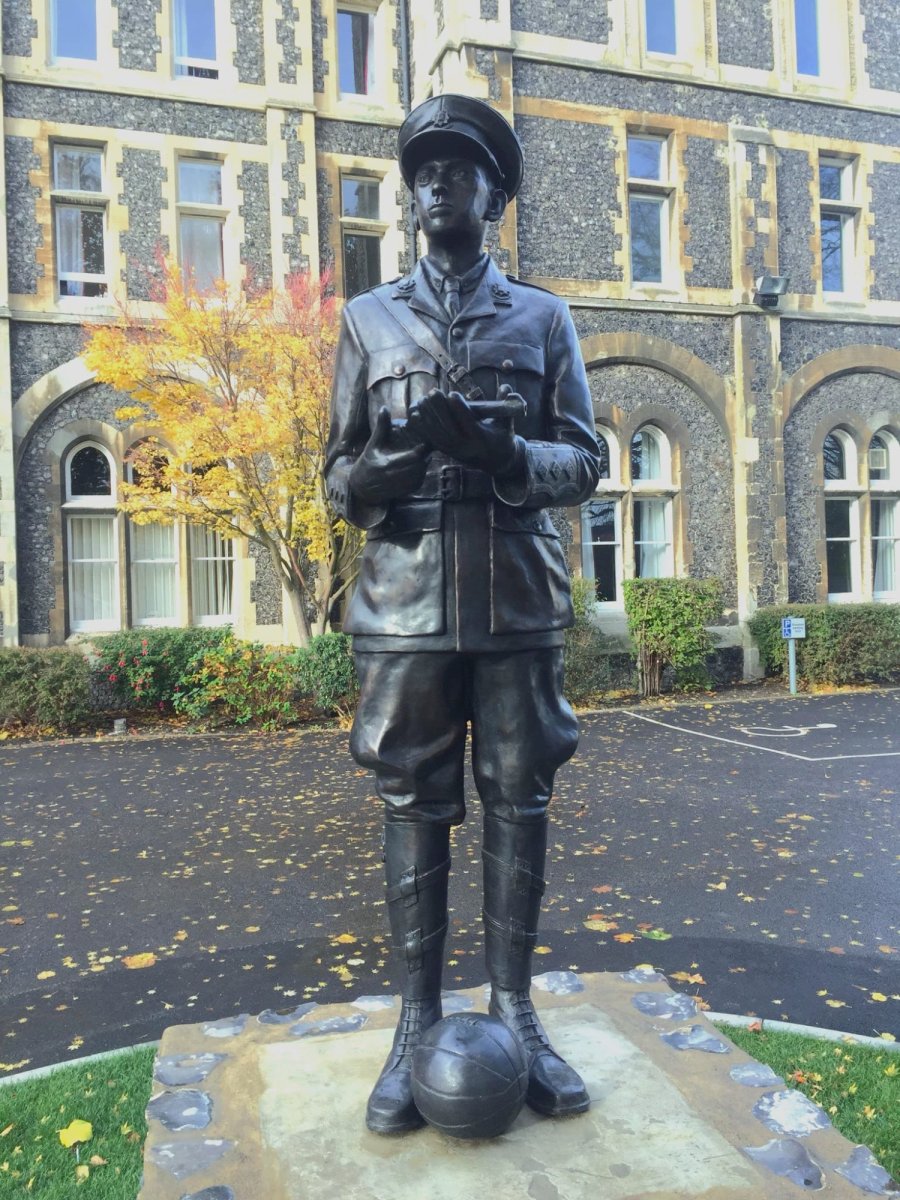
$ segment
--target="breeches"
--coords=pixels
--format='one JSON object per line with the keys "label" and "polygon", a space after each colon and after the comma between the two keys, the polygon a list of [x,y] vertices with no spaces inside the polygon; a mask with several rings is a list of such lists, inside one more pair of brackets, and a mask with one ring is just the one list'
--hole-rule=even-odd
{"label": "breeches", "polygon": [[542,821],[551,796],[555,772],[576,750],[578,731],[575,715],[563,695],[563,654],[562,648],[465,655],[453,652],[419,652],[355,653],[361,691],[350,740],[351,751],[358,764],[373,769],[388,821],[460,824],[464,817],[463,775],[467,729],[471,726],[473,775],[485,812],[504,821],[524,824]]}

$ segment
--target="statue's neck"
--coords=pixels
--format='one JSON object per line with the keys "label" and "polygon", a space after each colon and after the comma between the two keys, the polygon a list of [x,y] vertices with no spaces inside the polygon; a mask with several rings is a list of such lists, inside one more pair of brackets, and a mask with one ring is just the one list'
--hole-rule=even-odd
{"label": "statue's neck", "polygon": [[461,276],[466,274],[482,257],[484,252],[482,239],[478,244],[459,245],[459,243],[443,244],[432,240],[428,245],[427,256],[430,262],[440,274]]}

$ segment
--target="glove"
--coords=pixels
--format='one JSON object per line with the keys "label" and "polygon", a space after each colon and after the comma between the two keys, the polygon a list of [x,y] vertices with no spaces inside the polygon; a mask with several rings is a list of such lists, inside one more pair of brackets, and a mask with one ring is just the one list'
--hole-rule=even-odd
{"label": "glove", "polygon": [[427,447],[421,443],[399,449],[391,447],[391,419],[388,407],[382,407],[378,413],[374,428],[364,449],[349,472],[349,485],[355,496],[365,503],[371,505],[382,504],[414,491],[422,484],[426,469]]}
{"label": "glove", "polygon": [[509,421],[494,418],[480,419],[471,405],[457,392],[446,393],[434,388],[409,412],[409,424],[416,434],[433,447],[449,455],[464,465],[483,470],[496,477],[505,477],[514,472],[522,458],[523,440],[516,436]]}

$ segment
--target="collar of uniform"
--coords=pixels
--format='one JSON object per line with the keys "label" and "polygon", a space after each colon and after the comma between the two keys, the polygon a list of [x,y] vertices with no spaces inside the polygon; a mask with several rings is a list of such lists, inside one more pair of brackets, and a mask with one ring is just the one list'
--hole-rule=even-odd
{"label": "collar of uniform", "polygon": [[[498,307],[508,307],[513,303],[508,279],[498,269],[489,255],[487,261],[477,287],[456,319],[457,322],[483,316],[495,315]],[[425,313],[445,324],[449,323],[449,316],[429,280],[423,258],[418,261],[412,274],[402,278],[394,284],[391,296],[393,300],[405,300],[413,311]],[[482,267],[478,262],[474,269]]]}
{"label": "collar of uniform", "polygon": [[[476,290],[487,268],[489,261],[489,256],[485,253],[469,270],[459,277],[461,303],[465,306],[466,301],[461,298]],[[444,282],[447,277],[446,273],[442,272],[437,265],[425,256],[420,261],[423,275],[439,297],[442,293]]]}

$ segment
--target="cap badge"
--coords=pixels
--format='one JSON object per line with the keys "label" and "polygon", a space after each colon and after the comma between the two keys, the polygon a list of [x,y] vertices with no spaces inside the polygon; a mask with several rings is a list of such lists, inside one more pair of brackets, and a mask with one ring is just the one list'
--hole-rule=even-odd
{"label": "cap badge", "polygon": [[442,102],[438,111],[429,124],[438,128],[443,128],[451,124],[452,118]]}

